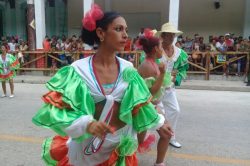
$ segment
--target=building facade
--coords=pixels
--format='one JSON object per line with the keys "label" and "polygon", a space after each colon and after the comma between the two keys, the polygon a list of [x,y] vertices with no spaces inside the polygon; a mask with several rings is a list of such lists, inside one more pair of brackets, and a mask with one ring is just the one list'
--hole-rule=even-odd
{"label": "building facade", "polygon": [[[250,0],[237,0],[237,4],[235,0],[0,0],[0,36],[13,36],[17,35],[21,38],[26,40],[28,35],[28,27],[32,23],[27,21],[27,4],[33,2],[36,11],[35,16],[35,24],[36,36],[39,36],[39,42],[37,39],[37,48],[41,48],[41,40],[46,35],[50,36],[55,35],[63,35],[70,36],[74,34],[79,36],[81,29],[81,22],[84,12],[90,8],[86,6],[93,2],[98,4],[106,11],[115,10],[122,14],[126,19],[129,29],[129,35],[134,38],[139,32],[141,27],[147,27],[160,29],[160,26],[164,23],[170,20],[177,20],[176,24],[180,30],[184,31],[184,36],[188,36],[193,37],[194,34],[198,33],[206,38],[210,35],[222,35],[226,33],[232,33],[246,37],[250,36]],[[176,7],[170,11],[169,8],[173,8],[174,4]],[[45,18],[44,20],[39,18]],[[46,26],[40,26],[44,24]]]}

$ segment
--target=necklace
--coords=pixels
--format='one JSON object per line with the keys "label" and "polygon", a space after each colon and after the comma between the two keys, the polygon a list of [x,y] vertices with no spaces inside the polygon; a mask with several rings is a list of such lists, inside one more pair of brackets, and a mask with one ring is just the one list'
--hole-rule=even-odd
{"label": "necklace", "polygon": [[[173,46],[172,45],[169,51],[166,51],[164,48],[163,51],[164,51],[165,57],[168,61],[172,60],[175,54],[175,50]],[[169,57],[169,55],[170,55],[170,56]]]}

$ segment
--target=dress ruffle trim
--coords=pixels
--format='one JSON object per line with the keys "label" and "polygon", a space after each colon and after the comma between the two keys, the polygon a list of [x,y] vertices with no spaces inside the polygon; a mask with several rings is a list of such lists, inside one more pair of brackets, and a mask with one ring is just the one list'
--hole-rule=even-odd
{"label": "dress ruffle trim", "polygon": [[133,125],[133,127],[137,132],[141,132],[151,128],[157,125],[159,120],[159,118],[157,112],[151,102],[152,96],[148,88],[143,79],[134,68],[127,67],[123,72],[122,75],[124,81],[128,82],[128,86],[126,91],[125,91],[123,99],[121,103],[120,110],[120,114],[119,116],[120,120],[128,124]]}
{"label": "dress ruffle trim", "polygon": [[[72,67],[65,67],[58,71],[58,72],[47,84],[48,89],[51,91],[44,95],[43,99],[45,103],[41,109],[35,115],[32,120],[35,125],[46,127],[44,128],[49,128],[53,130],[58,134],[62,136],[66,136],[67,135],[63,129],[71,125],[74,121],[82,116],[87,115],[93,115],[95,111],[95,107],[94,102],[86,85],[80,77]],[[92,135],[86,133],[78,138],[73,138],[78,142],[80,142],[87,138],[88,138]]]}
{"label": "dress ruffle trim", "polygon": [[16,75],[15,71],[10,71],[9,73],[5,75],[1,74],[0,75],[0,81],[7,81],[14,78]]}
{"label": "dress ruffle trim", "polygon": [[44,142],[43,146],[42,157],[45,162],[48,166],[73,166],[69,164],[69,160],[68,155],[67,157],[68,151],[67,142],[69,138],[68,137],[54,136],[56,137],[46,139]]}
{"label": "dress ruffle trim", "polygon": [[58,108],[61,109],[68,108],[66,109],[71,109],[70,105],[69,105],[62,100],[62,94],[58,92],[52,91],[48,92],[47,94],[43,95],[43,97],[42,98],[45,103],[53,105]]}

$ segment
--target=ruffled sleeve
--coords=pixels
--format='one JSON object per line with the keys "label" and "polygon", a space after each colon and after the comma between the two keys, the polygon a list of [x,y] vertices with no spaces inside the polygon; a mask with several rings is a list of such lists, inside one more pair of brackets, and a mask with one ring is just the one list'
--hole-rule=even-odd
{"label": "ruffled sleeve", "polygon": [[186,73],[189,67],[188,62],[188,56],[186,52],[182,50],[181,49],[181,53],[178,59],[174,65],[174,69],[177,69],[178,71],[177,76],[176,74],[176,79],[175,84],[176,86],[180,86],[182,79],[186,77]]}
{"label": "ruffled sleeve", "polygon": [[84,131],[87,125],[88,120],[93,120],[93,117],[95,108],[94,101],[90,94],[86,84],[74,69],[72,66],[68,66],[59,70],[55,76],[51,78],[51,79],[46,85],[50,92],[44,95],[43,99],[45,103],[43,106],[32,119],[33,123],[37,125],[52,129],[57,133],[62,136],[68,135],[79,141],[88,138],[90,135]]}
{"label": "ruffled sleeve", "polygon": [[149,129],[154,128],[159,125],[161,117],[160,117],[155,109],[153,104],[150,102],[152,98],[147,86],[144,81],[138,73],[134,68],[127,68],[122,72],[124,81],[128,82],[128,87],[126,91],[125,92],[124,97],[121,103],[120,109],[120,113],[119,118],[124,122],[133,126],[133,127],[137,132],[141,132]]}
{"label": "ruffled sleeve", "polygon": [[0,59],[0,74],[3,74],[3,62],[2,64]]}
{"label": "ruffled sleeve", "polygon": [[14,56],[10,54],[8,54],[9,62],[10,70],[16,70],[20,68],[20,64],[17,58]]}
{"label": "ruffled sleeve", "polygon": [[147,77],[149,78],[145,78],[144,80],[148,88],[150,89],[153,85],[156,80],[154,77]]}
{"label": "ruffled sleeve", "polygon": [[[170,72],[166,72],[164,76],[163,82],[161,88],[157,91],[158,92],[154,94],[152,101],[158,100],[164,93],[166,88],[171,86],[172,82],[171,81],[171,74]],[[154,77],[147,77],[149,78],[145,78],[144,80],[146,84],[149,89],[152,88],[152,87],[154,84],[156,80]]]}

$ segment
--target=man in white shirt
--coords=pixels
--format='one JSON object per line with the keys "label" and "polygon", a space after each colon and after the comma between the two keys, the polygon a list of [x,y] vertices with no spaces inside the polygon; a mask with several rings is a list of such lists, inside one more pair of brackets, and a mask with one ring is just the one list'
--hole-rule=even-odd
{"label": "man in white shirt", "polygon": [[10,49],[9,51],[11,52],[15,52],[15,50],[16,44],[15,39],[11,39],[11,41],[12,42],[8,43],[8,45]]}

